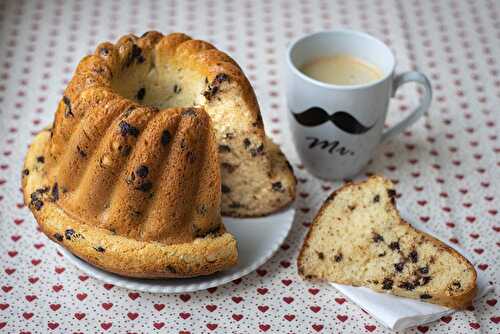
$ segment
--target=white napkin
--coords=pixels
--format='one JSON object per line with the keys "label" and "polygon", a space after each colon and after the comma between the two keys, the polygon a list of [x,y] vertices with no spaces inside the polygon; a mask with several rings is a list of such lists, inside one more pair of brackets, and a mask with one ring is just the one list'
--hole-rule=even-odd
{"label": "white napkin", "polygon": [[[456,311],[456,310],[433,304],[422,302],[416,300],[399,297],[384,293],[375,292],[367,288],[344,285],[332,283],[332,285],[385,326],[394,330],[402,330],[407,328],[425,324],[439,319]],[[484,274],[476,267],[478,288],[475,300],[481,298],[493,289]],[[468,259],[472,264],[472,258],[469,253],[453,245],[449,245]],[[442,240],[430,232],[419,224],[419,229]]]}

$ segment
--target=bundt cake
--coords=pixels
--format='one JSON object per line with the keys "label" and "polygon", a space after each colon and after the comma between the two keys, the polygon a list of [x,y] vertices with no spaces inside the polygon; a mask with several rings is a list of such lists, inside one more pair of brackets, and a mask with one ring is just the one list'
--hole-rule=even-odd
{"label": "bundt cake", "polygon": [[[79,127],[83,116],[90,112],[103,107],[116,109],[118,113],[126,111],[130,102],[158,109],[182,107],[203,107],[210,117],[215,130],[222,180],[222,215],[245,217],[260,216],[272,213],[286,206],[294,199],[296,182],[290,165],[276,144],[266,137],[257,101],[250,83],[234,60],[207,42],[193,39],[179,32],[164,36],[151,30],[140,37],[129,35],[123,37],[114,45],[108,42],[100,44],[93,55],[85,57],[78,66],[57,109],[51,144],[51,153],[56,156],[64,150],[68,141],[83,140],[86,144],[90,139],[72,136]],[[122,97],[108,101],[101,97],[104,92],[111,92]]]}
{"label": "bundt cake", "polygon": [[250,84],[236,63],[228,56],[205,42],[191,39],[184,34],[176,33],[165,36],[157,32],[147,32],[140,39],[130,34],[121,38],[116,44],[101,43],[93,55],[85,57],[79,64],[58,106],[52,128],[37,135],[28,152],[23,173],[24,197],[44,232],[52,239],[87,261],[108,271],[135,277],[186,277],[210,274],[237,263],[236,240],[223,229],[221,213],[234,216],[256,216],[268,214],[278,210],[293,200],[295,191],[295,177],[286,159],[277,146],[266,137],[256,99]]}
{"label": "bundt cake", "polygon": [[461,255],[440,241],[412,227],[399,216],[395,203],[395,191],[392,182],[378,176],[374,176],[363,182],[356,184],[348,184],[331,194],[314,220],[298,258],[298,269],[301,276],[307,279],[332,282],[357,286],[365,286],[374,290],[454,308],[464,308],[470,305],[476,293],[476,272],[472,264]]}
{"label": "bundt cake", "polygon": [[[58,128],[63,127],[65,118],[56,118],[52,131],[46,130],[37,135],[28,152],[23,173],[24,199],[34,214],[43,232],[50,238],[68,249],[74,254],[103,269],[126,276],[152,278],[167,277],[187,277],[210,274],[233,265],[237,262],[236,239],[224,230],[220,217],[221,184],[216,141],[210,118],[202,108],[177,108],[160,110],[152,107],[141,106],[124,98],[108,89],[91,89],[84,90],[68,112],[80,120],[67,137],[64,146],[60,146],[53,135]],[[88,109],[89,103],[95,107]]]}

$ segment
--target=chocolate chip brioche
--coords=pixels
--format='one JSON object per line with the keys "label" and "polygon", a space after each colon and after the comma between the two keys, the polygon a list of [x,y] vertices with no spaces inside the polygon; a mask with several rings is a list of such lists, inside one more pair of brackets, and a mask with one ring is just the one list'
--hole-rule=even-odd
{"label": "chocolate chip brioche", "polygon": [[395,204],[396,192],[391,181],[378,176],[374,176],[363,182],[347,184],[330,195],[315,218],[298,257],[298,272],[305,279],[331,282],[356,286],[364,286],[374,290],[454,308],[463,308],[470,305],[476,291],[476,273],[474,267],[461,255],[440,241],[412,227],[400,217]]}

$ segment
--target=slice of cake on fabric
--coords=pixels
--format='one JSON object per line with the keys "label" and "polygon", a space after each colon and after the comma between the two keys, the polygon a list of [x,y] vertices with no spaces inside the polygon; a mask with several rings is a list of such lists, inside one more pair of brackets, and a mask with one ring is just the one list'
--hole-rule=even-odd
{"label": "slice of cake on fabric", "polygon": [[460,254],[440,241],[422,232],[415,229],[401,218],[397,210],[395,202],[396,191],[392,182],[378,176],[373,176],[364,182],[347,184],[331,194],[322,206],[315,218],[298,257],[298,272],[304,278],[310,280],[325,281],[356,286],[364,286],[374,290],[454,308],[464,308],[470,305],[476,291],[476,273],[472,264]]}

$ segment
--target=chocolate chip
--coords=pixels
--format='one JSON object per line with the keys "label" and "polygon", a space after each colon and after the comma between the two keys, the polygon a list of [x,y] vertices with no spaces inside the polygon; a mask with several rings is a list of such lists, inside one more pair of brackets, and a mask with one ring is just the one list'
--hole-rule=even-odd
{"label": "chocolate chip", "polygon": [[373,232],[373,236],[372,238],[373,242],[377,243],[379,242],[383,242],[384,240],[384,239],[380,234]]}
{"label": "chocolate chip", "polygon": [[414,250],[409,253],[409,256],[408,256],[412,263],[417,263],[418,261],[418,254],[416,250]]}
{"label": "chocolate chip", "polygon": [[170,265],[167,265],[166,267],[166,271],[170,272],[171,273],[177,273],[174,267]]}
{"label": "chocolate chip", "polygon": [[424,274],[424,275],[429,273],[429,270],[427,266],[426,267],[422,267],[417,270],[422,274]]}
{"label": "chocolate chip", "polygon": [[378,194],[374,196],[373,201],[374,203],[378,203],[380,200],[380,194],[379,196]]}
{"label": "chocolate chip", "polygon": [[133,44],[132,47],[132,55],[135,59],[136,58],[142,53],[142,49],[135,44]]}
{"label": "chocolate chip", "polygon": [[63,240],[63,236],[59,233],[55,233],[53,236],[57,241],[62,242]]}
{"label": "chocolate chip", "polygon": [[162,145],[167,145],[170,141],[171,137],[170,132],[166,129],[162,131],[161,140]]}
{"label": "chocolate chip", "polygon": [[461,283],[458,281],[453,281],[452,284],[453,288],[458,289],[462,288],[461,287]]}
{"label": "chocolate chip", "polygon": [[324,253],[322,252],[316,252],[318,256],[318,257],[320,260],[324,260]]}
{"label": "chocolate chip", "polygon": [[178,94],[182,91],[182,87],[177,85],[176,83],[173,88],[173,92],[176,94]]}
{"label": "chocolate chip", "polygon": [[250,152],[253,157],[255,157],[255,156],[263,154],[264,150],[264,145],[262,144],[260,145],[256,148],[254,148],[250,149]]}
{"label": "chocolate chip", "polygon": [[198,214],[202,215],[206,215],[206,214],[208,210],[206,206],[207,205],[201,204],[203,205],[200,205],[197,209]]}
{"label": "chocolate chip", "polygon": [[341,262],[343,258],[343,257],[342,253],[338,253],[338,254],[334,256],[335,263],[336,262]]}
{"label": "chocolate chip", "polygon": [[333,201],[337,194],[336,190],[335,192],[334,190],[327,198],[325,202],[329,202]]}
{"label": "chocolate chip", "polygon": [[43,201],[39,199],[34,199],[36,200],[32,200],[31,203],[34,208],[39,211],[43,206],[44,205]]}
{"label": "chocolate chip", "polygon": [[[229,77],[225,74],[223,73],[219,73],[214,79],[210,85],[208,85],[207,89],[203,94],[205,98],[209,101],[219,92],[219,88],[222,82],[227,81],[229,81]],[[205,81],[208,82],[208,81],[209,80]]]}
{"label": "chocolate chip", "polygon": [[48,192],[50,188],[47,186],[44,187],[36,189],[35,193],[40,194],[42,194]]}
{"label": "chocolate chip", "polygon": [[414,283],[413,285],[411,282],[402,282],[399,286],[400,288],[405,289],[410,291],[414,289],[415,289]]}
{"label": "chocolate chip", "polygon": [[392,204],[394,205],[395,203],[396,191],[393,189],[388,189],[387,191],[388,197],[389,197]]}
{"label": "chocolate chip", "polygon": [[93,248],[98,252],[102,253],[106,251],[105,250],[102,246],[98,246]]}
{"label": "chocolate chip", "polygon": [[67,229],[65,232],[65,237],[67,240],[71,240],[71,238],[75,235],[75,231],[72,229]]}
{"label": "chocolate chip", "polygon": [[78,145],[77,146],[77,150],[80,156],[83,158],[87,157],[87,153]]}
{"label": "chocolate chip", "polygon": [[219,153],[227,153],[231,151],[231,150],[230,146],[222,144],[218,146],[218,149]]}
{"label": "chocolate chip", "polygon": [[251,141],[247,138],[246,137],[243,141],[244,147],[247,148],[251,145]]}
{"label": "chocolate chip", "polygon": [[135,110],[136,110],[136,107],[134,106],[130,106],[124,113],[123,111],[123,116],[126,117],[130,116],[131,113]]}
{"label": "chocolate chip", "polygon": [[45,160],[44,156],[38,156],[36,159],[38,163],[44,163],[45,161]]}
{"label": "chocolate chip", "polygon": [[99,53],[100,55],[105,57],[106,56],[108,55],[110,51],[109,50],[109,49],[105,47],[101,47],[99,51]]}
{"label": "chocolate chip", "polygon": [[151,182],[150,181],[146,181],[146,182],[141,183],[139,187],[138,187],[135,189],[143,192],[147,192],[151,190],[153,186]]}
{"label": "chocolate chip", "polygon": [[384,278],[384,280],[382,284],[382,289],[387,290],[393,289],[392,288],[393,284],[393,280],[388,278]]}
{"label": "chocolate chip", "polygon": [[260,113],[257,116],[256,120],[252,124],[253,127],[262,127],[262,117]]}
{"label": "chocolate chip", "polygon": [[144,165],[141,165],[136,169],[135,174],[140,177],[143,178],[147,177],[149,171],[148,167]]}
{"label": "chocolate chip", "polygon": [[282,183],[279,181],[272,183],[272,190],[278,192],[283,192],[284,190],[282,186]]}
{"label": "chocolate chip", "polygon": [[404,268],[405,263],[403,262],[399,262],[401,263],[394,264],[395,270],[398,272],[402,272]]}
{"label": "chocolate chip", "polygon": [[378,257],[384,257],[386,254],[386,252],[385,252],[378,254]]}
{"label": "chocolate chip", "polygon": [[38,189],[34,192],[30,194],[31,202],[30,204],[37,210],[40,210],[43,206],[44,204],[42,200],[41,199],[43,193],[46,192],[45,188],[41,188],[39,189]]}
{"label": "chocolate chip", "polygon": [[135,127],[124,121],[120,121],[119,126],[121,133],[122,136],[125,137],[128,135],[133,135],[131,136],[137,137],[139,134],[139,130]]}
{"label": "chocolate chip", "polygon": [[389,248],[394,251],[395,250],[400,250],[400,247],[399,242],[392,242],[389,244]]}
{"label": "chocolate chip", "polygon": [[24,169],[22,173],[24,176],[30,175],[28,174],[30,173],[29,169]]}
{"label": "chocolate chip", "polygon": [[214,80],[214,81],[218,83],[221,83],[225,81],[229,81],[229,79],[228,75],[223,73],[218,73]]}
{"label": "chocolate chip", "polygon": [[191,117],[196,116],[196,112],[194,108],[188,108],[184,110],[181,113],[182,116],[189,116]]}
{"label": "chocolate chip", "polygon": [[128,58],[125,63],[125,67],[129,67],[134,61],[135,60],[137,60],[138,63],[142,63],[146,60],[145,59],[142,54],[142,49],[135,44],[133,44],[132,47],[131,53],[130,53]]}
{"label": "chocolate chip", "polygon": [[63,102],[65,105],[65,114],[64,112],[65,117],[72,117],[75,115],[72,112],[71,102],[69,98],[67,96],[63,96]]}
{"label": "chocolate chip", "polygon": [[229,173],[233,173],[237,168],[238,167],[229,163],[223,162],[221,163],[221,167]]}
{"label": "chocolate chip", "polygon": [[59,189],[58,184],[59,183],[55,182],[52,188],[51,195],[52,199],[55,201],[57,201],[59,198]]}
{"label": "chocolate chip", "polygon": [[144,98],[146,93],[146,89],[143,87],[139,89],[136,95],[136,99],[140,101]]}
{"label": "chocolate chip", "polygon": [[231,191],[231,189],[227,186],[223,184],[222,183],[221,188],[222,193],[230,193]]}
{"label": "chocolate chip", "polygon": [[226,139],[230,139],[228,140],[234,139],[235,135],[232,133],[229,132],[225,134]]}
{"label": "chocolate chip", "polygon": [[421,294],[420,297],[420,299],[431,299],[432,297],[431,295],[427,294]]}
{"label": "chocolate chip", "polygon": [[237,209],[242,207],[242,204],[238,202],[233,202],[228,206],[233,209]]}

